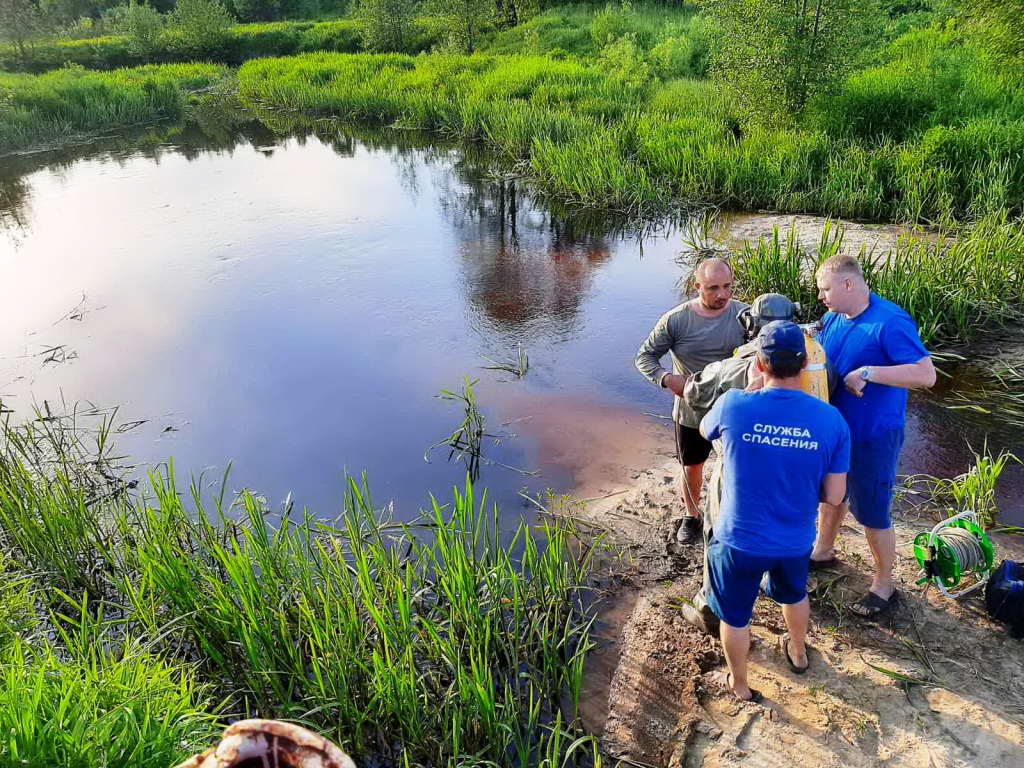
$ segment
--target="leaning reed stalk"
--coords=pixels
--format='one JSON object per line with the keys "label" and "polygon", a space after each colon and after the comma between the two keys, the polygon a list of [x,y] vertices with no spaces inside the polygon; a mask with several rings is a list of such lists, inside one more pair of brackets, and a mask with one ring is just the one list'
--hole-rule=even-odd
{"label": "leaning reed stalk", "polygon": [[[73,494],[72,525],[56,525],[70,500],[47,492],[54,474],[25,456],[54,454],[53,448],[37,449],[28,438],[73,446],[56,431],[15,434],[20,450],[4,453],[0,489],[8,502],[20,493],[46,502],[0,509],[0,537],[12,567],[24,566],[32,581],[32,604],[48,608],[42,626],[57,632],[50,643],[28,624],[17,634],[0,635],[0,656],[8,646],[26,658],[26,673],[77,681],[53,693],[75,717],[99,719],[103,745],[116,745],[119,755],[140,756],[136,731],[164,745],[190,739],[218,711],[294,719],[325,732],[362,759],[427,764],[478,762],[508,766],[550,759],[574,762],[597,743],[579,730],[578,707],[591,618],[584,597],[591,567],[589,548],[578,547],[571,523],[557,520],[502,531],[497,513],[469,482],[448,506],[434,501],[421,522],[398,526],[374,507],[366,487],[350,480],[343,517],[329,527],[306,515],[273,517],[248,493],[229,505],[222,492],[208,499],[197,480],[188,491],[177,486],[172,469],[152,476],[141,498],[81,492],[92,475],[68,466],[61,475]],[[29,719],[3,721],[22,759],[34,750],[49,759],[67,742],[98,750],[83,730],[63,735],[46,725],[49,704],[38,700]],[[134,674],[151,676],[151,687],[132,683],[186,731],[165,720],[155,732],[131,725],[136,715],[156,724],[157,712],[118,683]],[[91,708],[109,678],[117,693],[107,698],[132,716],[103,718]],[[0,589],[0,615],[16,620],[25,588]],[[82,658],[91,672],[83,678],[75,666],[53,667],[58,657],[63,665]],[[181,697],[173,701],[162,690],[176,680]],[[123,764],[96,751],[96,764]],[[16,531],[28,521],[30,533]]]}

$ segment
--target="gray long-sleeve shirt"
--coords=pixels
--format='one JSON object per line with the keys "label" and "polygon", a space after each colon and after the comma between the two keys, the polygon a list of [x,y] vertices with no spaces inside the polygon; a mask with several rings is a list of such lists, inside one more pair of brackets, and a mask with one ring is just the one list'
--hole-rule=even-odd
{"label": "gray long-sleeve shirt", "polygon": [[[749,305],[732,299],[727,310],[715,318],[706,318],[694,311],[690,302],[685,302],[666,313],[658,322],[636,355],[635,362],[639,371],[655,385],[661,386],[664,377],[671,373],[660,364],[665,353],[670,353],[672,361],[672,374],[691,375],[702,370],[710,363],[729,357],[734,349],[745,342],[745,333],[736,316]],[[699,421],[695,413],[682,399],[674,397],[673,418],[683,426],[698,427]]]}

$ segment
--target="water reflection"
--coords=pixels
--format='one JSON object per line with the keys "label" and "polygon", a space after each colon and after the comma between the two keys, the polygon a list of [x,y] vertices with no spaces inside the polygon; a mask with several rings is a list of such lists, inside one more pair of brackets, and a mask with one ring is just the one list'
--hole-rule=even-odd
{"label": "water reflection", "polygon": [[22,177],[6,178],[0,177],[0,232],[16,246],[26,234],[29,228],[32,216],[30,187]]}
{"label": "water reflection", "polygon": [[[378,501],[395,500],[399,516],[409,518],[433,492],[461,482],[463,470],[436,453],[425,464],[423,450],[453,430],[463,415],[435,398],[441,389],[460,390],[463,374],[481,378],[477,392],[491,431],[504,435],[486,454],[499,463],[543,472],[530,479],[494,466],[483,471],[494,501],[514,508],[520,488],[603,493],[664,458],[672,442],[665,425],[642,414],[668,411],[667,397],[635,374],[632,357],[656,318],[680,299],[676,284],[684,270],[671,237],[654,238],[644,250],[622,221],[583,218],[550,205],[513,174],[496,172],[493,158],[448,147],[425,135],[343,131],[327,123],[300,126],[254,121],[245,112],[204,113],[189,123],[40,155],[7,158],[0,184],[0,307],[0,396],[19,409],[46,398],[120,405],[125,420],[147,420],[124,444],[124,451],[144,462],[160,462],[173,454],[184,473],[235,461],[235,483],[262,490],[273,503],[292,491],[297,503],[319,511],[337,509],[343,469],[368,472]],[[910,471],[963,472],[965,452],[949,441],[963,426],[915,398]],[[508,359],[521,342],[531,358],[530,374],[520,382],[482,368],[482,356]],[[60,347],[78,355],[59,364],[35,353]],[[85,311],[71,319],[85,294]]]}

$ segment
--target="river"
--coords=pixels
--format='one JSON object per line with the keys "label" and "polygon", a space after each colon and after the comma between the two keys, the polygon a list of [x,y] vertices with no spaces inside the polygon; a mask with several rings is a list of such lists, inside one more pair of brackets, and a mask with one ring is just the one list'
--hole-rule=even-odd
{"label": "river", "polygon": [[[230,489],[255,488],[275,510],[287,499],[326,519],[340,510],[345,474],[366,473],[377,505],[392,504],[397,519],[412,519],[434,494],[444,503],[467,470],[434,443],[452,434],[465,416],[459,402],[438,398],[443,389],[459,393],[468,375],[486,422],[482,479],[507,515],[531,508],[521,494],[535,495],[547,489],[595,497],[626,484],[638,471],[671,456],[671,433],[664,418],[671,403],[633,369],[634,353],[658,317],[679,301],[688,263],[679,229],[667,224],[639,234],[606,221],[580,221],[552,211],[518,179],[489,176],[483,162],[456,149],[333,133],[277,137],[259,126],[212,138],[193,127],[173,135],[104,140],[59,153],[0,158],[0,399],[16,420],[37,406],[117,407],[117,422],[133,427],[117,435],[117,448],[142,470],[173,457],[178,475],[199,474],[217,483],[231,464]],[[996,429],[996,421],[947,410],[938,396],[912,399],[908,445],[900,471],[952,475],[968,467],[968,443],[1024,451],[1020,434]],[[1007,519],[1024,522],[1024,473],[1013,467],[1000,494]],[[525,377],[487,368],[491,361],[513,361],[521,347],[530,360]],[[748,215],[737,226],[757,228]]]}

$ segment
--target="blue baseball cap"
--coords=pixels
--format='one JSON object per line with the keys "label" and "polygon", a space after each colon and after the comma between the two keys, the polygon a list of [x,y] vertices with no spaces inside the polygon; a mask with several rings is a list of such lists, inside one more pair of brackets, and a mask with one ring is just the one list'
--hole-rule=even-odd
{"label": "blue baseball cap", "polygon": [[804,334],[801,328],[795,322],[778,320],[770,322],[762,328],[757,338],[757,348],[770,362],[781,361],[788,359],[802,361],[806,356],[806,346]]}

